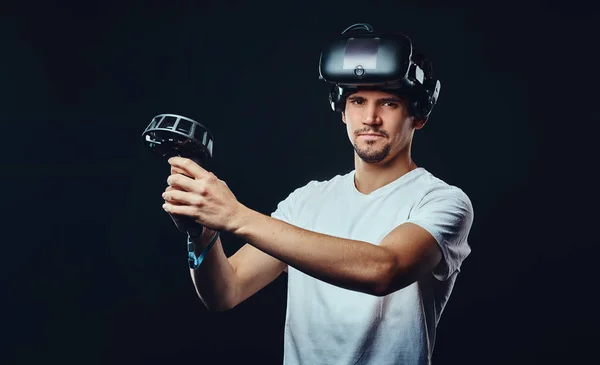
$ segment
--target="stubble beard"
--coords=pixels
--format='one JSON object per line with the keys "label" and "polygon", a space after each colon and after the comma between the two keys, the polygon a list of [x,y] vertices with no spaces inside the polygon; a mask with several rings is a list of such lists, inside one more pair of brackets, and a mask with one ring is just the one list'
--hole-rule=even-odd
{"label": "stubble beard", "polygon": [[377,163],[383,161],[389,154],[391,149],[391,145],[389,143],[385,143],[382,147],[378,148],[374,146],[378,141],[366,141],[367,146],[365,147],[358,146],[356,142],[353,145],[355,151],[359,158],[368,163]]}

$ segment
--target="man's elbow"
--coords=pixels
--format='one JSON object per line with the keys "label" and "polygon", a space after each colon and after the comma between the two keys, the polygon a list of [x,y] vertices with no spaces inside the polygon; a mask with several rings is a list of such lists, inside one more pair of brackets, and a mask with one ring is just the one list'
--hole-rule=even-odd
{"label": "man's elbow", "polygon": [[392,260],[381,267],[375,281],[371,287],[371,295],[381,297],[386,296],[412,284],[415,280],[411,278],[409,274],[394,260]]}
{"label": "man's elbow", "polygon": [[381,282],[378,282],[374,284],[369,294],[379,297],[384,297],[402,288],[393,285],[386,280],[382,280]]}
{"label": "man's elbow", "polygon": [[213,304],[211,305],[207,305],[205,302],[205,305],[206,309],[210,312],[224,312],[229,310],[233,307],[230,306],[224,305],[217,305]]}
{"label": "man's elbow", "polygon": [[200,296],[201,301],[209,312],[224,312],[232,309],[236,307],[238,303],[231,300],[227,301],[224,300],[220,301],[208,301],[203,298]]}
{"label": "man's elbow", "polygon": [[426,276],[431,274],[440,263],[442,259],[442,254],[437,245],[435,250],[431,250],[425,255],[419,259],[408,260],[400,259],[393,255],[389,255],[387,260],[378,267],[375,283],[371,285],[372,291],[371,295],[380,296],[385,296],[409,286]]}

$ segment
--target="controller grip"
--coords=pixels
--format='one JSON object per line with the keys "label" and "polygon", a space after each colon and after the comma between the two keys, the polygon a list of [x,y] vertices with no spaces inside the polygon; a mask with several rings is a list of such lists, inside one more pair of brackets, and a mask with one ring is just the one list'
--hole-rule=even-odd
{"label": "controller grip", "polygon": [[195,221],[190,217],[174,214],[168,213],[171,218],[176,226],[181,232],[189,234],[191,236],[198,236],[202,234],[203,230],[203,226]]}
{"label": "controller grip", "polygon": [[[192,236],[198,236],[202,234],[204,226],[194,221],[191,217],[174,214],[168,213],[171,218],[176,226],[179,230]],[[197,164],[201,166],[204,161],[200,158],[196,157],[190,157],[183,155],[178,156],[189,158]],[[192,177],[182,174],[183,175],[191,178]]]}

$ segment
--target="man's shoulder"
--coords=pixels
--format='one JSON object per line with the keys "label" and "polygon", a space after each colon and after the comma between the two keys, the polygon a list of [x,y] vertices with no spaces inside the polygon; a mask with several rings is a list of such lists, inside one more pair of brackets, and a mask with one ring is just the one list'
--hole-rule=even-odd
{"label": "man's shoulder", "polygon": [[296,194],[304,194],[321,193],[330,190],[335,189],[346,182],[352,175],[352,171],[350,172],[337,174],[329,178],[319,179],[314,179],[310,180],[303,185],[297,188],[294,192]]}
{"label": "man's shoulder", "polygon": [[461,202],[471,207],[471,201],[467,193],[462,188],[443,179],[424,169],[424,172],[421,176],[419,183],[423,193],[421,195],[423,200],[443,200],[448,199]]}

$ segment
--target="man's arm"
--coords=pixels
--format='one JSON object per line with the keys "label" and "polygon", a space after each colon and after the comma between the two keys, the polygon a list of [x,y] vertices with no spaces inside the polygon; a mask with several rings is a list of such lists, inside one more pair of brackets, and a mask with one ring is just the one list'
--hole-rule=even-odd
{"label": "man's arm", "polygon": [[305,230],[246,208],[242,219],[243,225],[232,232],[260,250],[303,272],[320,280],[345,288],[379,296],[386,295],[409,285],[425,274],[434,270],[442,258],[441,250],[435,239],[429,232],[417,225],[410,223],[401,224],[388,234],[378,246],[365,242],[340,238]]}
{"label": "man's arm", "polygon": [[[316,278],[338,286],[375,295],[385,295],[408,285],[427,272],[432,272],[442,259],[442,252],[436,240],[427,230],[416,224],[404,223],[390,232],[378,246],[365,242],[334,237],[309,231],[261,214],[246,207],[239,202],[224,182],[189,159],[174,157],[168,160],[171,165],[184,171],[184,175],[180,174],[171,175],[167,180],[168,184],[178,189],[164,193],[165,203],[163,207],[167,212],[191,217],[200,224],[213,229],[232,232],[259,250],[283,262]],[[254,263],[240,260],[244,267]]]}
{"label": "man's arm", "polygon": [[[240,249],[231,257],[227,258],[222,247],[220,238],[218,238],[214,245],[207,253],[200,267],[196,270],[190,269],[190,274],[198,295],[209,310],[216,311],[224,311],[234,307],[263,288],[279,276],[286,266],[284,263],[247,244]],[[195,239],[196,255],[200,253],[214,235],[214,231],[206,230],[202,237]]]}
{"label": "man's arm", "polygon": [[[214,245],[207,253],[202,263],[198,269],[190,269],[190,274],[198,295],[208,309],[214,311],[224,311],[234,307],[263,288],[280,275],[287,265],[248,244],[245,245],[228,259],[225,254],[219,237]],[[214,237],[215,231],[204,228],[202,236],[193,239],[194,243],[196,256],[200,255],[203,250]],[[171,170],[172,175],[180,174],[186,177],[186,172],[172,165]],[[166,193],[177,189],[169,185],[164,192]],[[170,201],[174,205],[181,205],[177,202]]]}

